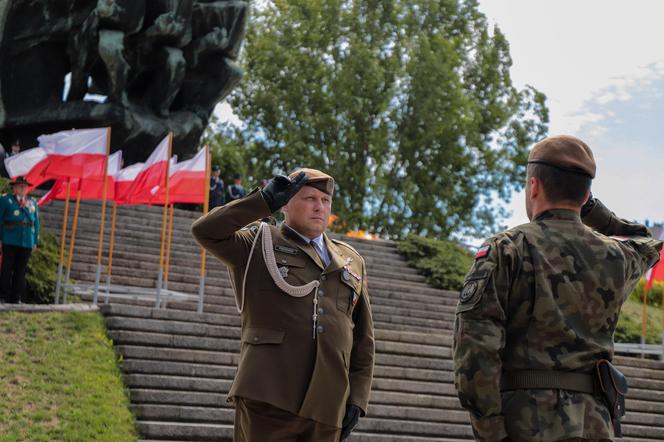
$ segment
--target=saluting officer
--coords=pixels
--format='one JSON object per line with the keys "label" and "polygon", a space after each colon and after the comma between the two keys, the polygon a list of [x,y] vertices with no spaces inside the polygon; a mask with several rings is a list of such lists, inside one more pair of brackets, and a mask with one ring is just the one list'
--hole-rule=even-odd
{"label": "saluting officer", "polygon": [[461,292],[456,315],[454,349],[455,383],[462,406],[468,410],[476,439],[483,441],[541,441],[608,440],[619,435],[619,421],[624,411],[621,401],[605,400],[607,393],[619,396],[613,388],[626,389],[617,370],[612,373],[613,379],[599,383],[598,374],[604,374],[614,353],[613,337],[622,305],[645,271],[657,262],[662,243],[653,239],[644,226],[618,218],[598,200],[588,196],[597,167],[591,149],[580,139],[570,136],[556,136],[545,139],[534,146],[528,158],[526,190],[526,206],[530,222],[495,235],[480,248]]}
{"label": "saluting officer", "polygon": [[36,201],[28,196],[28,190],[31,185],[24,177],[19,176],[11,184],[13,193],[4,195],[0,199],[0,239],[2,243],[2,261],[0,283],[0,300],[10,303],[21,302],[25,294],[25,276],[29,259],[32,252],[37,250],[39,231],[39,221]]}
{"label": "saluting officer", "polygon": [[[334,442],[345,439],[367,410],[373,373],[374,355],[373,325],[367,288],[367,278],[364,260],[352,247],[325,234],[331,210],[334,182],[332,177],[314,169],[302,169],[287,176],[276,176],[261,190],[256,189],[249,196],[213,210],[193,223],[192,232],[198,242],[228,266],[234,288],[242,325],[240,358],[237,373],[228,398],[236,407],[234,441],[243,442],[291,441]],[[279,227],[255,221],[269,216],[281,208],[286,219]]]}

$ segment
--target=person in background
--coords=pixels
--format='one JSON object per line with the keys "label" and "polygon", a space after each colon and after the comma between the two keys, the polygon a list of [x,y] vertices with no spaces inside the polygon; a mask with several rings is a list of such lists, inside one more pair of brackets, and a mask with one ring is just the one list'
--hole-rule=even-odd
{"label": "person in background", "polygon": [[11,183],[13,192],[0,197],[0,237],[2,253],[2,259],[0,283],[0,301],[11,303],[21,303],[25,293],[26,283],[25,278],[28,262],[31,254],[37,250],[39,234],[39,222],[37,204],[34,198],[28,197],[28,190],[31,185],[24,177],[20,176]]}
{"label": "person in background", "polygon": [[19,140],[15,140],[12,144],[10,150],[7,155],[9,157],[13,156],[19,153],[20,153],[21,149]]}
{"label": "person in background", "polygon": [[224,205],[225,201],[225,187],[223,181],[220,177],[221,170],[219,165],[215,165],[212,169],[212,174],[210,179],[209,200],[209,209]]}
{"label": "person in background", "polygon": [[234,177],[234,183],[228,187],[229,202],[242,198],[246,196],[246,192],[241,183],[241,175],[237,174]]}
{"label": "person in background", "polygon": [[19,153],[21,148],[20,149],[20,144],[19,140],[15,140],[11,145],[9,151],[6,151],[0,143],[0,175],[6,178],[10,178],[4,163],[5,159],[15,155]]}

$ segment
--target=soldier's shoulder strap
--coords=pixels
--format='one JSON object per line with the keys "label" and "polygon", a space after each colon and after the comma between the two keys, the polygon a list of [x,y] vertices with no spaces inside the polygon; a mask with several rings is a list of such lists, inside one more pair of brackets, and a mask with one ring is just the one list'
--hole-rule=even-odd
{"label": "soldier's shoulder strap", "polygon": [[357,257],[362,258],[361,254],[353,247],[347,243],[338,239],[330,238],[331,241],[336,244],[340,246],[342,246],[354,253]]}

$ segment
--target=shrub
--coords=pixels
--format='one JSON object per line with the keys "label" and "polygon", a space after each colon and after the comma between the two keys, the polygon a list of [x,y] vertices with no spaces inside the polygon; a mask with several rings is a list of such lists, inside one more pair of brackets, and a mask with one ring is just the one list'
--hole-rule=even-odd
{"label": "shrub", "polygon": [[28,264],[28,269],[26,277],[27,287],[27,302],[44,304],[54,302],[57,275],[57,271],[59,252],[59,244],[57,239],[51,234],[42,230],[40,233],[40,243],[37,253],[32,255]]}
{"label": "shrub", "polygon": [[[662,301],[664,292],[664,282],[659,282],[655,281],[653,285],[647,296],[647,304],[658,307],[662,305]],[[642,303],[645,286],[647,282],[645,278],[642,278],[637,285],[630,295],[629,298],[636,302]]]}
{"label": "shrub", "polygon": [[398,250],[407,260],[411,266],[417,269],[419,273],[425,276],[429,284],[435,287],[448,290],[458,290],[462,288],[465,275],[473,264],[473,258],[470,252],[452,241],[436,240],[410,234],[406,239],[397,243]]}

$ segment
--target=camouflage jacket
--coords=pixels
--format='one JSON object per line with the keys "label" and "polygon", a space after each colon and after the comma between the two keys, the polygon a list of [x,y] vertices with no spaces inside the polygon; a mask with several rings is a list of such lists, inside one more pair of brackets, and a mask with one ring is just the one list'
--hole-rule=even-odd
{"label": "camouflage jacket", "polygon": [[466,277],[457,308],[454,345],[455,383],[462,406],[469,411],[475,437],[484,441],[499,441],[508,436],[513,441],[553,441],[574,438],[610,439],[614,436],[608,411],[602,400],[590,394],[559,390],[517,390],[500,392],[501,376],[506,372],[521,370],[554,370],[590,373],[597,359],[611,359],[613,355],[613,337],[622,304],[646,270],[657,262],[662,243],[649,237],[613,238],[592,230],[583,224],[578,214],[569,210],[558,209],[545,212],[531,222],[493,236],[480,248],[473,266]]}

